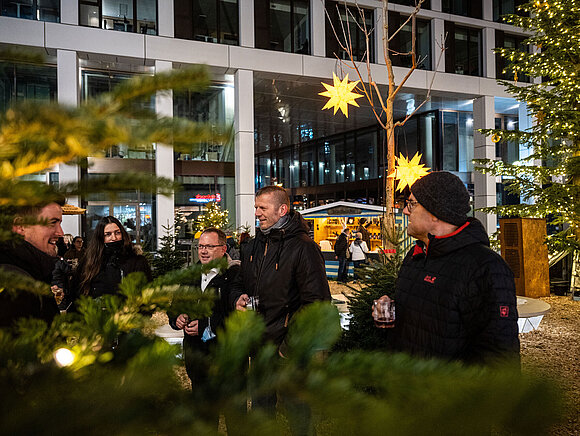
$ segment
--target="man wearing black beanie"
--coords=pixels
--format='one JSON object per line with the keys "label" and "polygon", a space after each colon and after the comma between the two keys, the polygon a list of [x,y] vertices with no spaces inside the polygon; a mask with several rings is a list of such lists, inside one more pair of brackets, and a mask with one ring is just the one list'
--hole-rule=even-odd
{"label": "man wearing black beanie", "polygon": [[408,218],[407,233],[418,241],[406,256],[398,276],[395,295],[396,315],[394,330],[394,345],[396,350],[427,358],[433,357],[479,364],[512,358],[519,360],[518,318],[513,274],[503,258],[489,248],[489,239],[481,223],[477,219],[466,216],[470,212],[469,195],[462,181],[452,173],[442,171],[430,173],[414,183],[403,212]]}

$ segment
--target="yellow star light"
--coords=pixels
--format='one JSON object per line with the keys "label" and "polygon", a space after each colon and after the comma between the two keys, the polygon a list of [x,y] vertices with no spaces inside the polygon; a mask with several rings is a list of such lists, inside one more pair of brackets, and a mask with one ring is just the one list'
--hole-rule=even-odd
{"label": "yellow star light", "polygon": [[348,104],[359,107],[355,99],[362,97],[362,95],[351,91],[353,90],[360,81],[348,82],[348,73],[342,81],[338,78],[333,71],[333,84],[332,86],[323,82],[320,83],[328,90],[318,94],[322,96],[329,97],[329,101],[325,105],[322,110],[328,109],[334,107],[334,113],[335,115],[339,108],[348,119]]}
{"label": "yellow star light", "polygon": [[419,179],[427,174],[430,168],[424,168],[425,164],[420,164],[420,160],[422,155],[417,152],[413,158],[410,161],[400,153],[400,157],[396,157],[397,163],[395,170],[395,179],[398,181],[397,190],[401,192],[408,186],[410,187]]}

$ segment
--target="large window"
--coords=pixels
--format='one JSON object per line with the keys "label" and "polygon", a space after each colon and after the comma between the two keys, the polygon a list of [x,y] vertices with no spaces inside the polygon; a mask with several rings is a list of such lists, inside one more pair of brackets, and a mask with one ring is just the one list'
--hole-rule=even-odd
{"label": "large window", "polygon": [[525,4],[528,1],[524,0],[493,0],[493,20],[497,22],[502,21],[502,17],[507,14],[516,14],[524,16],[530,15],[528,13],[518,10],[518,6]]}
{"label": "large window", "polygon": [[[110,92],[115,86],[125,80],[129,79],[132,75],[121,73],[108,73],[92,70],[82,70],[82,99],[94,98],[106,92]],[[119,144],[112,147],[106,152],[105,157],[118,158],[143,159],[155,159],[155,149],[153,145],[133,146],[130,147],[126,144]],[[154,110],[154,98],[141,101],[140,106],[149,110]]]}
{"label": "large window", "polygon": [[156,35],[158,30],[157,23],[157,4],[156,0],[79,0],[79,24],[83,26],[137,33]]}
{"label": "large window", "polygon": [[446,72],[465,75],[478,76],[482,76],[482,63],[481,59],[482,53],[481,34],[481,30],[477,29],[460,27],[451,22],[445,21],[445,28],[448,38],[447,49],[445,54],[446,68]]}
{"label": "large window", "polygon": [[442,0],[442,10],[444,13],[448,13],[482,19],[482,0]]}
{"label": "large window", "polygon": [[57,74],[56,67],[8,63],[4,63],[0,62],[0,111],[5,112],[13,101],[32,100],[38,100],[45,101],[56,100],[57,96]]}
{"label": "large window", "polygon": [[[496,48],[506,48],[523,52],[528,52],[528,46],[522,43],[526,38],[524,37],[506,34],[502,31],[496,30],[495,34]],[[496,56],[496,79],[514,80],[522,82],[530,82],[530,77],[523,74],[516,76],[512,68],[510,68],[509,63],[504,57],[497,53]]]}
{"label": "large window", "polygon": [[323,139],[313,140],[289,147],[259,154],[256,158],[256,187],[259,188],[274,183],[282,183],[284,187],[291,188],[317,186],[348,182],[358,182],[377,178],[379,164],[378,127],[373,126],[341,134],[333,135]]}
{"label": "large window", "polygon": [[175,192],[175,205],[186,222],[181,226],[180,237],[191,238],[194,234],[190,232],[195,228],[195,219],[205,211],[206,207],[209,202],[214,202],[219,206],[221,210],[227,210],[231,226],[235,228],[235,218],[236,214],[235,199],[235,178],[226,176],[204,176],[184,175],[176,177],[176,181],[182,184],[183,189]]}
{"label": "large window", "polygon": [[352,6],[345,7],[344,3],[340,3],[333,1],[326,1],[326,10],[331,21],[332,25],[327,22],[326,29],[326,57],[337,57],[341,59],[349,59],[348,52],[341,48],[337,40],[338,37],[342,45],[348,48],[351,47],[352,54],[355,61],[361,61],[366,60],[367,45],[365,32],[362,30],[366,27],[369,38],[368,47],[370,63],[375,61],[374,50],[374,43],[377,32],[374,25],[374,11],[370,9],[359,8]]}
{"label": "large window", "polygon": [[[389,46],[391,50],[390,57],[394,66],[411,67],[412,60],[410,55],[404,55],[412,50],[412,25],[409,21],[395,36],[391,41]],[[431,49],[430,22],[426,20],[416,19],[416,60],[420,69],[431,69]],[[409,18],[394,12],[389,12],[389,25],[393,32],[397,30]]]}
{"label": "large window", "polygon": [[309,0],[255,0],[255,44],[257,48],[295,53],[310,54],[310,21]]}
{"label": "large window", "polygon": [[60,0],[0,0],[0,15],[5,16],[50,22],[60,22]]}
{"label": "large window", "polygon": [[238,0],[175,0],[174,5],[175,37],[185,39],[233,45],[239,45],[239,37]]}
{"label": "large window", "polygon": [[[175,92],[173,97],[174,115],[183,118],[198,122],[211,124],[217,130],[233,124],[234,106],[234,94],[232,86],[227,84],[214,84],[202,93],[186,91]],[[179,153],[179,160],[196,160],[228,162],[233,162],[235,154],[233,139],[226,144],[217,146],[217,140],[201,144],[192,145],[191,153]]]}

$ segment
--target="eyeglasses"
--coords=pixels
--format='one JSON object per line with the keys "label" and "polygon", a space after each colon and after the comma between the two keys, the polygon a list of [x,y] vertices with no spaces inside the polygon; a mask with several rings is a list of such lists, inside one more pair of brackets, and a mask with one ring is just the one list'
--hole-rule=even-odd
{"label": "eyeglasses", "polygon": [[419,202],[415,200],[406,199],[405,201],[405,205],[409,212],[413,212],[412,211],[414,208]]}
{"label": "eyeglasses", "polygon": [[198,247],[199,250],[208,249],[215,249],[213,248],[224,246],[224,244],[213,245],[209,244],[202,244],[198,245]]}

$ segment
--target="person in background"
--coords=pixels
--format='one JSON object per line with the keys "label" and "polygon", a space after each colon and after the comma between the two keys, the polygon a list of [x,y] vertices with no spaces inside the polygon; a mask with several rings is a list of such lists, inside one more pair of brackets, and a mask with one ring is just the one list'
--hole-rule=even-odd
{"label": "person in background", "polygon": [[84,255],[85,250],[83,245],[84,243],[83,238],[77,235],[73,240],[72,246],[63,256],[65,260],[69,260],[76,259],[77,263],[80,258]]}
{"label": "person in background", "polygon": [[[193,390],[199,389],[198,386],[207,386],[209,366],[209,349],[218,340],[219,330],[223,328],[225,318],[231,310],[228,306],[229,296],[232,284],[240,271],[239,261],[232,261],[226,253],[227,247],[226,235],[223,231],[216,228],[206,228],[199,238],[198,250],[199,262],[204,265],[218,259],[228,258],[228,267],[224,272],[215,268],[201,275],[199,285],[203,292],[212,292],[216,298],[211,316],[203,319],[192,319],[187,313],[175,314],[169,313],[169,324],[174,330],[184,330],[183,348],[186,371],[191,381]],[[210,405],[215,398],[209,398],[215,394],[211,391],[194,394],[205,397]],[[217,428],[219,417],[217,413],[209,418],[215,419]]]}
{"label": "person in background", "polygon": [[116,218],[109,216],[103,218],[99,221],[89,242],[85,255],[80,262],[75,275],[75,281],[78,295],[86,295],[96,298],[106,294],[116,294],[122,278],[133,272],[143,272],[148,280],[152,279],[150,265],[144,256],[136,254],[127,231]]}
{"label": "person in background", "polygon": [[65,234],[64,236],[58,239],[57,244],[57,254],[59,257],[63,257],[66,252],[72,247],[72,242],[73,238],[71,234]]}
{"label": "person in background", "polygon": [[442,171],[429,173],[413,184],[403,212],[408,218],[407,233],[418,240],[405,257],[396,282],[395,299],[394,345],[397,350],[421,357],[461,361],[465,363],[484,364],[510,357],[519,362],[518,314],[513,273],[501,256],[490,249],[488,235],[479,220],[467,217],[470,207],[470,197],[462,181],[452,173]]}
{"label": "person in background", "polygon": [[[57,258],[57,239],[63,236],[62,225],[62,211],[61,206],[65,203],[63,198],[62,201],[36,206],[23,207],[18,209],[13,223],[12,231],[22,238],[2,244],[0,251],[0,268],[7,272],[20,274],[51,285],[52,274]],[[40,296],[24,291],[19,291],[15,297],[8,292],[0,292],[0,327],[11,327],[18,319],[31,317],[41,319],[49,323],[60,313],[54,296],[63,292],[61,290],[53,288],[54,295],[46,295]],[[31,220],[36,220],[36,224],[26,224]]]}
{"label": "person in background", "polygon": [[350,229],[347,227],[343,229],[343,230],[337,239],[334,247],[335,257],[338,261],[339,265],[338,268],[337,281],[339,282],[346,283],[348,280],[348,269],[350,253],[349,246]]}
{"label": "person in background", "polygon": [[364,241],[361,233],[357,232],[355,235],[355,239],[350,245],[349,250],[351,254],[351,258],[353,262],[354,272],[354,277],[355,283],[358,279],[357,268],[361,268],[363,264],[366,264],[366,255],[369,251],[368,247],[365,241]]}
{"label": "person in background", "polygon": [[362,239],[366,244],[370,249],[371,243],[370,238],[370,234],[367,228],[370,224],[371,223],[368,223],[366,218],[362,217],[359,220],[359,225],[356,231],[356,232],[361,233]]}

